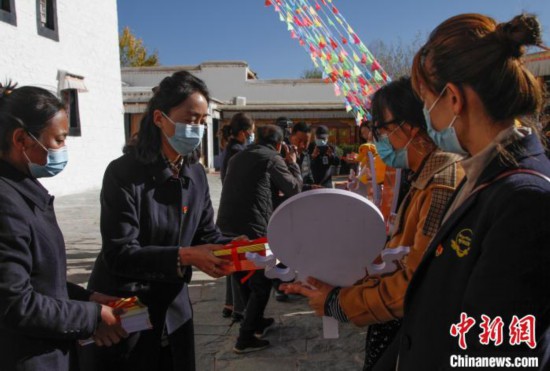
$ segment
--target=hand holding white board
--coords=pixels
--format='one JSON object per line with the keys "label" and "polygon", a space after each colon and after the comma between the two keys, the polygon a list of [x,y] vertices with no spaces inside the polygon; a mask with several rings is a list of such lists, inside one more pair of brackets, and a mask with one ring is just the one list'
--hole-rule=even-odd
{"label": "hand holding white board", "polygon": [[[356,281],[364,277],[369,266],[380,253],[386,241],[385,226],[382,215],[373,203],[363,197],[348,191],[335,189],[319,189],[298,194],[287,200],[273,213],[268,226],[268,239],[270,248],[275,256],[287,266],[298,271],[298,279],[303,282],[309,277],[314,277],[331,285],[344,287],[353,285]],[[331,325],[333,331],[329,331],[326,320],[324,318],[324,337],[337,337],[337,326]]]}

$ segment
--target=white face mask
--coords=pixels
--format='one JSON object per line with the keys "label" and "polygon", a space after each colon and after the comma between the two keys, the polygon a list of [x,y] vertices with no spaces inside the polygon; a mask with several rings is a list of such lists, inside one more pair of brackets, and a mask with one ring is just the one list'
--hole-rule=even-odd
{"label": "white face mask", "polygon": [[254,144],[255,140],[255,133],[251,133],[246,139],[246,145],[250,145]]}
{"label": "white face mask", "polygon": [[183,156],[185,156],[191,153],[201,144],[205,129],[205,125],[200,124],[180,123],[176,123],[163,112],[162,115],[175,125],[175,131],[173,136],[169,137],[163,132],[169,143],[176,152]]}
{"label": "white face mask", "polygon": [[28,162],[28,166],[30,174],[35,178],[52,177],[60,173],[64,169],[68,162],[68,153],[67,148],[68,147],[64,146],[58,149],[49,149],[44,146],[35,136],[29,133],[29,136],[39,144],[41,148],[47,152],[47,163],[44,165],[39,165],[32,162],[30,160],[26,153],[24,151],[23,153],[26,158]]}
{"label": "white face mask", "polygon": [[376,147],[377,151],[384,163],[391,167],[396,168],[401,168],[408,169],[409,167],[407,148],[414,138],[411,137],[407,143],[403,148],[398,149],[394,149],[389,139],[390,136],[397,130],[401,128],[404,123],[404,121],[399,124],[400,125],[388,134],[381,135],[374,143]]}
{"label": "white face mask", "polygon": [[437,146],[446,152],[454,153],[464,155],[468,154],[462,147],[459,142],[456,132],[453,126],[459,115],[454,116],[451,122],[445,129],[438,131],[433,127],[430,114],[434,107],[440,100],[448,86],[445,86],[437,98],[428,110],[424,105],[423,111],[427,127],[428,134]]}

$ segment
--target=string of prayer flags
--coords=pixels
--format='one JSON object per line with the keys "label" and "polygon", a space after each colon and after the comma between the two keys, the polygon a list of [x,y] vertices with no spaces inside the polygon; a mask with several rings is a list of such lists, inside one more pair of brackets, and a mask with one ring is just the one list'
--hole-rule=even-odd
{"label": "string of prayer flags", "polygon": [[381,87],[391,81],[390,77],[354,31],[336,5],[334,0],[265,0],[265,7],[273,6],[281,22],[284,22],[292,38],[297,40],[310,56],[314,65],[322,70],[324,82],[336,85],[334,91],[337,96],[342,96],[346,107],[346,111],[353,113],[358,125],[366,118],[370,118],[371,95]]}

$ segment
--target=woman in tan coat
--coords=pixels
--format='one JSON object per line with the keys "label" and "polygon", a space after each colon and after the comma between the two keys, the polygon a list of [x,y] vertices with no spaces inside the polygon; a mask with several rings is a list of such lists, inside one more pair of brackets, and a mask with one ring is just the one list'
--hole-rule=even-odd
{"label": "woman in tan coat", "polygon": [[360,283],[348,288],[333,287],[313,278],[308,279],[308,284],[317,288],[312,290],[300,284],[291,284],[286,287],[287,293],[298,293],[308,297],[310,306],[320,315],[331,316],[343,322],[351,321],[358,326],[369,326],[366,345],[365,370],[370,370],[397,333],[403,313],[403,304],[406,290],[414,272],[430,240],[438,229],[446,205],[463,176],[463,172],[457,163],[463,157],[439,151],[427,133],[421,103],[414,94],[409,78],[402,78],[383,87],[374,95],[372,109],[374,122],[373,129],[377,150],[386,165],[396,168],[411,169],[411,188],[401,203],[395,224],[386,248],[404,248],[410,251],[399,263],[398,267],[394,272],[382,275],[371,274],[366,276]]}

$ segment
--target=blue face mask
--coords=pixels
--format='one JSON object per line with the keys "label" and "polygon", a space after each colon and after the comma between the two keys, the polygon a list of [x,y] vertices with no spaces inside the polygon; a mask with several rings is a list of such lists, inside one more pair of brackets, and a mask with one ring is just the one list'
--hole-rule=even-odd
{"label": "blue face mask", "polygon": [[191,153],[201,144],[205,129],[205,125],[199,124],[176,123],[164,113],[162,113],[164,117],[168,119],[171,123],[175,125],[175,131],[173,136],[169,137],[163,132],[169,143],[176,152],[183,156],[189,155]]}
{"label": "blue face mask", "polygon": [[395,150],[391,144],[388,135],[384,135],[380,137],[380,140],[374,142],[378,153],[381,157],[384,163],[391,167],[396,168],[409,168],[407,150],[408,143],[405,147]]}
{"label": "blue face mask", "polygon": [[328,140],[324,139],[315,139],[315,142],[317,146],[326,146],[328,142]]}
{"label": "blue face mask", "polygon": [[246,139],[246,145],[250,145],[254,144],[255,140],[255,133],[253,133],[251,134]]}
{"label": "blue face mask", "polygon": [[47,163],[44,165],[39,165],[31,162],[24,151],[24,154],[28,161],[28,166],[31,176],[35,178],[52,177],[56,175],[62,171],[65,167],[68,162],[68,154],[67,147],[65,146],[56,150],[52,149],[48,149],[31,134],[29,132],[29,135],[48,153],[47,158]]}
{"label": "blue face mask", "polygon": [[427,127],[428,134],[437,146],[446,152],[454,153],[462,155],[466,155],[468,154],[461,146],[458,140],[455,130],[453,126],[458,116],[454,116],[450,124],[444,129],[440,131],[435,130],[432,124],[430,114],[433,109],[444,93],[447,87],[445,87],[429,109],[424,106],[423,111]]}

